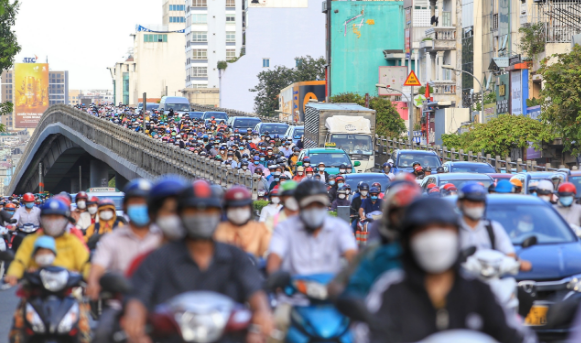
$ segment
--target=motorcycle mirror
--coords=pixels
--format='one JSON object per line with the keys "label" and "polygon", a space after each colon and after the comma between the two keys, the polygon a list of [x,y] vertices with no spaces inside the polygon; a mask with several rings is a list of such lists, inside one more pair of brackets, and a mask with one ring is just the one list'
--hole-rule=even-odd
{"label": "motorcycle mirror", "polygon": [[274,291],[279,288],[283,288],[291,283],[291,277],[289,273],[287,272],[282,271],[279,271],[275,272],[269,276],[266,282],[266,289],[270,291]]}
{"label": "motorcycle mirror", "polygon": [[461,262],[465,262],[467,259],[467,258],[471,256],[475,253],[477,249],[475,246],[472,246],[465,249],[460,252],[460,258]]}
{"label": "motorcycle mirror", "polygon": [[95,250],[98,243],[102,235],[98,234],[91,236],[87,242],[87,245],[90,250]]}
{"label": "motorcycle mirror", "polygon": [[579,305],[581,301],[581,295],[577,296],[574,295],[566,300],[556,303],[549,307],[547,315],[547,328],[553,328],[566,326],[569,327],[576,316],[577,310]]}
{"label": "motorcycle mirror", "polygon": [[521,245],[523,249],[528,248],[537,244],[538,242],[538,240],[536,236],[531,236],[524,240]]}
{"label": "motorcycle mirror", "polygon": [[6,262],[10,262],[14,260],[14,253],[11,251],[9,250],[5,250],[7,251],[0,251],[0,261]]}
{"label": "motorcycle mirror", "polygon": [[18,221],[19,220],[13,218],[8,221],[8,222],[12,224],[16,224]]}
{"label": "motorcycle mirror", "polygon": [[117,293],[126,294],[132,291],[132,286],[128,280],[120,274],[116,273],[106,273],[100,278],[99,283],[103,290],[112,293]]}

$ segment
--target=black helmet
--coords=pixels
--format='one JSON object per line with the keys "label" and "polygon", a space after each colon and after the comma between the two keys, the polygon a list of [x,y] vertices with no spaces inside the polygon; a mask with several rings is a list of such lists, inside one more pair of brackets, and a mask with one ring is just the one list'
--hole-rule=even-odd
{"label": "black helmet", "polygon": [[412,167],[413,169],[416,165],[420,165],[421,167],[421,164],[419,162],[415,161],[412,163]]}
{"label": "black helmet", "polygon": [[180,210],[187,207],[194,207],[199,209],[212,208],[221,208],[221,196],[218,194],[216,189],[212,187],[205,180],[196,180],[182,192],[179,197],[178,206]]}
{"label": "black helmet", "polygon": [[439,173],[444,173],[445,171],[443,167],[438,167],[436,170],[436,171],[439,175]]}
{"label": "black helmet", "polygon": [[424,197],[412,202],[407,209],[401,221],[402,238],[409,238],[410,235],[415,229],[423,227],[430,224],[445,224],[457,226],[459,225],[459,219],[458,215],[450,202],[442,198]]}
{"label": "black helmet", "polygon": [[304,180],[300,182],[295,190],[294,195],[300,207],[304,207],[315,201],[323,203],[324,205],[328,205],[329,203],[326,186],[322,182],[314,180]]}
{"label": "black helmet", "polygon": [[369,190],[369,185],[366,183],[362,181],[358,184],[358,187],[357,187],[359,191],[365,190]]}
{"label": "black helmet", "polygon": [[349,166],[345,163],[341,163],[339,167],[341,169],[347,169],[348,167]]}

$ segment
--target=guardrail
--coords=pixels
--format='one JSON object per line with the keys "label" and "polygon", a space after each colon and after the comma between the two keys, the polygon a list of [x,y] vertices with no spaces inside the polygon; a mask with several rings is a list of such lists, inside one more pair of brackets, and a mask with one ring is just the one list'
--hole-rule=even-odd
{"label": "guardrail", "polygon": [[[257,194],[257,178],[249,172],[223,165],[216,161],[201,157],[188,150],[155,140],[152,138],[133,131],[65,105],[53,105],[45,112],[24,151],[24,157],[33,154],[33,142],[37,141],[40,135],[48,126],[59,123],[83,135],[87,139],[124,158],[154,176],[166,174],[176,174],[195,179],[204,179],[228,188],[234,185],[246,185],[252,192],[255,198]],[[23,168],[28,168],[23,157],[17,165],[13,175],[19,175]],[[8,189],[13,190],[19,181],[13,176]]]}

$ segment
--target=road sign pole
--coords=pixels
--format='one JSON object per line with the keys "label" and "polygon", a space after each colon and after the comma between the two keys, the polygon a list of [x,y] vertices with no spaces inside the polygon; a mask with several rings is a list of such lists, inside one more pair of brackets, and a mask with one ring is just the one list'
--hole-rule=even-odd
{"label": "road sign pole", "polygon": [[409,132],[408,137],[410,145],[410,149],[413,145],[413,85],[409,88],[411,89],[408,107],[408,128]]}

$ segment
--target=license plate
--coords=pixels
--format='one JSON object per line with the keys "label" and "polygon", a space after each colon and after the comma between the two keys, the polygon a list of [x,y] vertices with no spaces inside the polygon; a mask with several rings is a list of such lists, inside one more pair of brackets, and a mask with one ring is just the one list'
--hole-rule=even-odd
{"label": "license plate", "polygon": [[540,305],[533,305],[525,320],[525,324],[529,326],[541,326],[546,325],[547,314],[548,310],[548,306]]}

